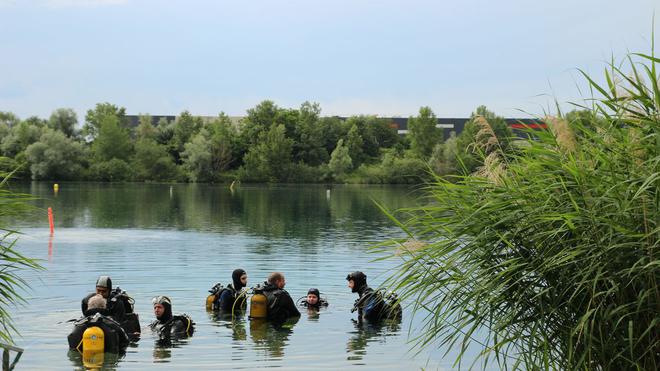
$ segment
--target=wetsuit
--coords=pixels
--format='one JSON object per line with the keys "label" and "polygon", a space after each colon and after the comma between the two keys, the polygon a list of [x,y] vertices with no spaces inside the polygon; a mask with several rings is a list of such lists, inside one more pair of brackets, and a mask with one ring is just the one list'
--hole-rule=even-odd
{"label": "wetsuit", "polygon": [[287,291],[269,283],[264,283],[263,292],[267,299],[268,306],[267,315],[267,319],[276,322],[284,322],[287,318],[294,317],[298,317],[301,315],[293,300]]}
{"label": "wetsuit", "polygon": [[[241,277],[247,273],[242,269],[235,269],[232,274],[232,278],[233,284],[229,284],[225,289],[223,289],[214,302],[214,309],[218,309],[229,314],[232,310],[240,309],[244,309],[246,305],[246,298],[242,291],[245,286],[241,281]],[[241,300],[236,304],[237,299]]]}
{"label": "wetsuit", "polygon": [[156,320],[149,325],[152,330],[157,333],[161,339],[172,337],[178,338],[191,336],[194,332],[194,326],[195,324],[189,316],[185,314],[173,315],[170,319],[163,322]]}
{"label": "wetsuit", "polygon": [[100,328],[104,331],[105,352],[118,353],[123,351],[129,343],[129,337],[117,321],[112,319],[112,317],[102,315],[99,309],[92,309],[87,312],[94,313],[79,320],[74,325],[74,329],[67,337],[70,348],[82,350],[82,338],[85,330],[90,327],[95,326]]}
{"label": "wetsuit", "polygon": [[[120,323],[124,321],[125,317],[125,309],[122,301],[117,299],[113,294],[112,291],[107,299],[106,305],[106,309],[101,313],[104,315],[113,317],[114,320]],[[84,298],[83,297],[81,304],[81,308],[83,315],[88,316],[88,300],[97,293],[91,293]]]}
{"label": "wetsuit", "polygon": [[[214,308],[228,313],[234,310],[238,310],[245,309],[246,305],[246,301],[245,296],[242,290],[238,291],[230,284],[225,288],[224,288],[214,303]],[[239,302],[235,303],[238,298]]]}
{"label": "wetsuit", "polygon": [[375,291],[367,285],[367,276],[363,272],[357,271],[348,275],[346,279],[353,282],[352,292],[357,293],[359,296],[354,305],[353,311],[357,310],[359,315],[359,320],[366,319],[364,320],[375,321],[386,317],[386,306],[382,296],[379,292]]}
{"label": "wetsuit", "polygon": [[358,291],[359,296],[354,305],[354,309],[358,309],[358,314],[361,319],[372,321],[376,321],[386,317],[385,304],[381,294],[364,284]]}
{"label": "wetsuit", "polygon": [[171,337],[179,338],[192,336],[194,329],[194,323],[190,317],[186,314],[178,315],[172,315],[171,303],[167,302],[160,302],[164,308],[164,313],[149,325],[152,331],[156,332],[161,339],[168,339]]}

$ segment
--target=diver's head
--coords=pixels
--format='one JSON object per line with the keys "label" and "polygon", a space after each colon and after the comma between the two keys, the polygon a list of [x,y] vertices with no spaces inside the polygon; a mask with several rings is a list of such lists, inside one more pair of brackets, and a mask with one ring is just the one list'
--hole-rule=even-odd
{"label": "diver's head", "polygon": [[351,288],[352,292],[359,292],[363,287],[367,285],[367,275],[360,271],[356,271],[347,275],[346,279],[348,282],[348,287]]}
{"label": "diver's head", "polygon": [[107,301],[101,294],[97,294],[92,296],[88,299],[88,310],[95,309],[105,309]]}
{"label": "diver's head", "polygon": [[154,313],[157,319],[162,322],[165,322],[172,318],[172,306],[170,298],[166,296],[157,296],[152,299],[153,309],[154,307]]}
{"label": "diver's head", "polygon": [[232,274],[232,278],[234,289],[239,290],[247,285],[247,281],[248,277],[246,271],[242,269],[235,269]]}
{"label": "diver's head", "polygon": [[280,272],[274,272],[269,275],[267,282],[279,288],[279,289],[283,289],[285,287],[286,281],[284,275]]}
{"label": "diver's head", "polygon": [[108,276],[99,276],[96,283],[96,294],[102,295],[106,300],[109,296],[109,295],[112,290],[112,281],[110,277]]}
{"label": "diver's head", "polygon": [[319,305],[320,297],[320,293],[318,289],[314,288],[310,288],[308,291],[306,299],[307,304],[311,306],[315,306]]}

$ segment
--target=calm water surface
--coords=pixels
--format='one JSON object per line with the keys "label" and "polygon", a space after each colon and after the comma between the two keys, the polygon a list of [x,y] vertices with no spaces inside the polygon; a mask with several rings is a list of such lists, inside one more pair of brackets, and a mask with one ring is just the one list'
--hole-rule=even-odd
{"label": "calm water surface", "polygon": [[[46,271],[24,274],[32,289],[26,294],[28,304],[15,310],[14,317],[21,336],[16,344],[26,349],[17,369],[80,369],[84,367],[77,351],[69,352],[66,337],[73,327],[67,320],[80,316],[80,298],[93,290],[97,275],[107,274],[136,300],[135,308],[143,328],[142,338],[121,356],[106,355],[105,367],[109,369],[250,369],[264,367],[279,367],[287,369],[450,369],[457,349],[438,348],[415,353],[408,341],[420,321],[405,310],[403,322],[377,327],[359,326],[350,310],[356,297],[346,286],[346,273],[356,270],[365,270],[373,287],[382,282],[386,272],[396,266],[397,261],[373,261],[378,257],[367,251],[371,243],[402,235],[376,207],[373,199],[391,208],[413,206],[418,193],[409,188],[348,186],[242,186],[232,193],[227,187],[206,185],[62,184],[58,195],[54,196],[50,184],[13,185],[14,190],[30,193],[42,198],[35,202],[38,209],[23,219],[10,221],[24,233],[18,243],[21,253],[41,259]],[[217,318],[203,307],[207,291],[215,282],[230,283],[232,270],[239,267],[247,269],[250,286],[264,281],[270,271],[282,271],[286,274],[287,288],[294,299],[304,296],[310,287],[318,287],[331,305],[317,315],[304,313],[298,321],[280,329],[249,320],[244,316],[231,320]],[[153,319],[150,298],[162,293],[173,299],[173,311],[190,315],[197,324],[194,337],[168,347],[159,347],[146,325]],[[50,239],[45,208],[53,207],[55,218],[55,235]]]}

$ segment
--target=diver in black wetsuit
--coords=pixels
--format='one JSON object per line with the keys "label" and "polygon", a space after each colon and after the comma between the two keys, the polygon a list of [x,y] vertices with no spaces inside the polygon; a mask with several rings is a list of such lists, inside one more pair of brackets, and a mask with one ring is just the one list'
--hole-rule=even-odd
{"label": "diver in black wetsuit", "polygon": [[308,309],[313,309],[317,310],[321,308],[329,305],[327,301],[321,297],[320,291],[316,288],[310,288],[308,291],[307,296],[299,299],[299,305],[304,307]]}
{"label": "diver in black wetsuit", "polygon": [[289,293],[284,289],[286,282],[284,275],[279,272],[274,272],[269,275],[268,280],[264,283],[263,292],[267,299],[268,306],[267,313],[267,319],[276,322],[283,322],[292,317],[298,317],[301,315]]}
{"label": "diver in black wetsuit", "polygon": [[112,317],[117,322],[121,323],[124,319],[126,311],[123,302],[113,295],[112,288],[112,279],[108,276],[99,276],[96,283],[96,292],[88,294],[83,300],[82,298],[81,306],[82,312],[84,316],[89,316],[88,309],[88,302],[90,298],[98,294],[102,295],[107,300],[105,309],[101,314]]}
{"label": "diver in black wetsuit", "polygon": [[216,294],[216,298],[213,303],[213,309],[220,310],[226,313],[229,313],[237,309],[244,309],[246,305],[246,295],[244,289],[246,286],[248,277],[246,271],[242,269],[235,269],[232,274],[232,279],[233,283],[229,284],[218,293]]}
{"label": "diver in black wetsuit", "polygon": [[170,337],[181,338],[192,336],[194,329],[194,323],[190,317],[186,314],[174,315],[172,313],[172,303],[168,296],[157,296],[152,301],[154,308],[154,313],[157,319],[148,326],[162,339],[169,339]]}
{"label": "diver in black wetsuit", "polygon": [[380,293],[374,290],[367,285],[367,275],[360,271],[349,273],[346,279],[353,293],[358,293],[359,297],[355,302],[353,311],[357,310],[360,320],[378,321],[386,316],[386,306]]}
{"label": "diver in black wetsuit", "polygon": [[128,335],[134,338],[139,337],[141,331],[139,321],[139,316],[133,310],[133,299],[129,297],[127,293],[118,287],[113,289],[111,277],[107,276],[99,276],[96,283],[96,292],[88,295],[81,301],[81,310],[86,317],[94,313],[89,313],[88,308],[88,302],[92,296],[99,294],[103,296],[106,300],[106,307],[99,313],[105,316],[109,316],[121,325]]}
{"label": "diver in black wetsuit", "polygon": [[104,336],[105,352],[118,353],[123,351],[128,344],[130,339],[120,324],[111,317],[103,314],[106,310],[106,299],[100,294],[95,294],[88,298],[87,305],[86,316],[76,321],[73,330],[67,337],[70,349],[75,349],[82,350],[83,343],[82,341],[85,330],[93,326],[99,327],[103,330]]}

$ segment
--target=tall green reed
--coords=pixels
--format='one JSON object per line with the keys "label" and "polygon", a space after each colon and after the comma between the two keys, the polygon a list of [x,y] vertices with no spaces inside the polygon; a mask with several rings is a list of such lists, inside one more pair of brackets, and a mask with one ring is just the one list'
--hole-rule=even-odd
{"label": "tall green reed", "polygon": [[[589,120],[566,121],[562,118],[545,118],[550,130],[529,132],[529,139],[519,141],[515,151],[502,152],[496,137],[482,143],[483,167],[471,176],[437,177],[428,187],[429,198],[425,206],[397,211],[390,215],[412,239],[426,243],[410,244],[403,240],[391,241],[381,246],[402,262],[387,284],[396,288],[417,314],[423,314],[423,330],[413,338],[418,347],[460,348],[455,364],[463,363],[467,346],[473,344],[483,349],[474,362],[496,362],[502,368],[544,369],[655,370],[660,368],[660,302],[659,217],[660,87],[656,65],[660,60],[652,55],[632,54],[624,67],[611,64],[605,74],[606,85],[602,86],[585,73],[585,77],[598,97],[587,107]],[[479,135],[489,135],[486,129]]]}
{"label": "tall green reed", "polygon": [[5,225],[2,221],[10,217],[17,216],[29,209],[27,202],[33,197],[27,195],[19,194],[12,192],[6,188],[7,182],[13,173],[0,174],[0,218],[0,340],[5,342],[12,343],[12,337],[17,331],[13,324],[10,310],[18,305],[25,302],[21,292],[29,286],[21,276],[21,272],[26,269],[43,269],[37,261],[21,254],[16,245],[18,232]]}

